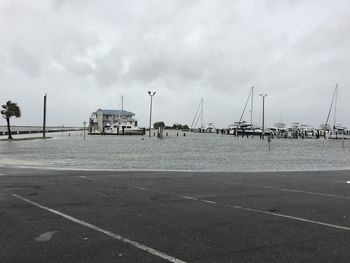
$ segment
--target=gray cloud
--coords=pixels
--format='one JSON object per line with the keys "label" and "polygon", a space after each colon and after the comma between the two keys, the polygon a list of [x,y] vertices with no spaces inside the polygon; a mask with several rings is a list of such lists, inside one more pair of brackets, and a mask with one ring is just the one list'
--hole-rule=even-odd
{"label": "gray cloud", "polygon": [[[349,67],[350,25],[350,8],[346,0],[328,1],[279,1],[275,0],[255,1],[212,1],[208,0],[186,1],[137,0],[127,1],[93,1],[71,0],[35,1],[3,0],[0,5],[0,87],[3,101],[10,99],[22,105],[23,117],[15,122],[21,124],[40,124],[41,98],[46,91],[49,95],[51,124],[65,124],[78,125],[97,108],[117,108],[121,95],[125,96],[128,107],[136,113],[141,124],[147,125],[148,98],[147,89],[157,90],[155,101],[155,120],[163,120],[168,123],[179,122],[190,123],[201,97],[205,98],[206,121],[212,121],[222,128],[238,119],[251,86],[256,86],[256,93],[263,92],[269,93],[267,100],[267,120],[271,124],[281,118],[288,123],[297,121],[318,126],[325,119],[335,82],[340,82],[339,119],[350,127],[350,121],[347,116],[350,78],[347,72]],[[255,120],[259,122],[261,98],[255,97]]]}

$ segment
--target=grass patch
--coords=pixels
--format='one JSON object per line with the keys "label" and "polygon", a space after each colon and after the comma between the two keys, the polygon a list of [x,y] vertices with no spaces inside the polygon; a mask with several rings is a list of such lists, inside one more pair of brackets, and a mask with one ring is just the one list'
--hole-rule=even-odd
{"label": "grass patch", "polygon": [[5,139],[0,139],[0,141],[26,141],[35,140],[46,139],[50,139],[53,137],[44,137],[46,138],[40,137],[28,137],[26,138],[21,138]]}

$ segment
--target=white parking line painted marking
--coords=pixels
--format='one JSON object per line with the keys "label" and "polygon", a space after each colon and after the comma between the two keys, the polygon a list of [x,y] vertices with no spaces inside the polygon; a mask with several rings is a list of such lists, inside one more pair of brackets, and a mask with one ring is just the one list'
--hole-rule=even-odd
{"label": "white parking line painted marking", "polygon": [[[182,196],[170,193],[166,193],[166,194],[171,195],[175,195],[183,198],[201,202],[206,203],[214,204],[223,206],[230,207],[247,211],[259,213],[290,219],[309,223],[325,226],[338,229],[350,231],[350,227],[343,226],[312,220],[307,219],[299,217],[290,216],[288,215],[271,212],[266,211],[258,209],[251,208],[239,206],[238,205],[226,204],[221,204],[214,201],[204,199],[200,199],[187,195],[182,195]],[[142,187],[134,187],[141,190],[157,192],[159,192],[159,191],[146,188]]]}
{"label": "white parking line painted marking", "polygon": [[269,186],[266,186],[263,188],[272,189],[284,191],[299,193],[301,193],[315,195],[330,197],[338,198],[349,199],[350,199],[350,197],[346,196],[342,196],[338,195],[328,194],[316,192],[307,191],[292,189],[285,188],[281,188]]}
{"label": "white parking line painted marking", "polygon": [[182,195],[183,198],[191,200],[198,200],[198,199],[193,197],[184,195],[183,197]]}
{"label": "white parking line painted marking", "polygon": [[237,209],[241,209],[253,212],[256,212],[271,215],[281,217],[296,220],[306,222],[330,227],[338,229],[350,231],[350,227],[348,227],[337,225],[326,223],[318,221],[306,219],[298,217],[290,216],[288,215],[271,212],[266,211],[262,210],[244,207],[233,205],[227,205],[228,207],[232,207]]}
{"label": "white parking line painted marking", "polygon": [[227,184],[236,184],[250,186],[260,187],[266,189],[272,189],[277,190],[290,192],[307,194],[314,195],[330,197],[337,198],[345,199],[349,199],[350,201],[350,197],[349,196],[345,196],[330,194],[316,192],[299,190],[295,189],[284,188],[269,186],[265,185],[253,184],[245,183],[234,181],[229,181],[219,180],[215,179],[214,181]]}
{"label": "white parking line painted marking", "polygon": [[350,181],[345,182],[348,184],[350,184]]}
{"label": "white parking line painted marking", "polygon": [[126,238],[107,230],[101,228],[94,225],[78,219],[58,211],[45,206],[35,202],[23,197],[16,194],[12,194],[12,196],[16,198],[31,204],[37,207],[57,215],[76,223],[104,234],[139,249],[164,259],[170,262],[177,263],[186,263],[185,261],[175,258],[166,254],[162,252],[146,246],[140,243]]}
{"label": "white parking line painted marking", "polygon": [[85,176],[78,176],[83,179],[87,179],[87,177]]}
{"label": "white parking line painted marking", "polygon": [[204,199],[200,200],[200,201],[211,204],[218,204],[216,202],[208,200],[202,200]]}

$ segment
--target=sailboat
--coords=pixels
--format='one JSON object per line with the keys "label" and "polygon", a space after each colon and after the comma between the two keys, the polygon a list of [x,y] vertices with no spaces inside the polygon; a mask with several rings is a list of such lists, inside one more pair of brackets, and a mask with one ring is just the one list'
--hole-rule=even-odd
{"label": "sailboat", "polygon": [[[205,132],[211,132],[215,130],[215,125],[213,122],[209,122],[206,126],[203,120],[204,113],[203,115],[204,107],[204,102],[203,98],[202,98],[199,105],[198,106],[197,110],[190,127],[192,131],[199,131],[201,130]],[[199,129],[196,129],[199,120],[200,118],[200,125]]]}
{"label": "sailboat", "polygon": [[[338,135],[343,134],[342,138],[345,138],[344,134],[345,135],[349,136],[349,132],[347,128],[342,126],[341,124],[337,122],[336,116],[337,112],[337,107],[338,87],[338,83],[337,83],[334,90],[331,103],[327,117],[325,124],[321,124],[320,127],[320,131],[322,136],[332,139],[338,139]],[[334,115],[333,118],[333,124],[332,127],[329,123],[329,121],[332,110]]]}
{"label": "sailboat", "polygon": [[[229,125],[230,134],[240,134],[244,133],[247,134],[251,134],[253,135],[255,131],[255,129],[253,125],[253,101],[254,87],[252,87],[248,96],[242,113],[240,117],[239,121],[235,122],[234,123]],[[243,117],[246,110],[246,108],[249,102],[249,99],[251,103],[250,104],[251,108],[250,109],[250,123],[246,122],[248,121],[243,120]]]}

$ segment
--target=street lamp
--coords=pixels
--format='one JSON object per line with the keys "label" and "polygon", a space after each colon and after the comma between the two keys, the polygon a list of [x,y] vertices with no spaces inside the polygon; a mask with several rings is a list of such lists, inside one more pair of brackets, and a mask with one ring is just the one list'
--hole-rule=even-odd
{"label": "street lamp", "polygon": [[151,91],[148,91],[149,96],[151,97],[150,106],[150,113],[149,128],[149,137],[151,137],[151,125],[152,109],[152,104],[153,96],[157,93],[155,92],[152,93]]}
{"label": "street lamp", "polygon": [[83,135],[83,139],[85,142],[85,131],[86,121],[83,122],[84,128]]}
{"label": "street lamp", "polygon": [[264,111],[265,97],[268,95],[266,94],[259,94],[259,96],[261,96],[263,100],[263,104],[262,119],[262,139],[264,139],[265,130],[264,125]]}

